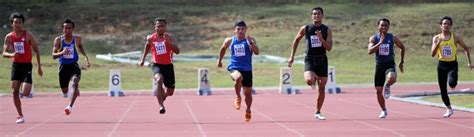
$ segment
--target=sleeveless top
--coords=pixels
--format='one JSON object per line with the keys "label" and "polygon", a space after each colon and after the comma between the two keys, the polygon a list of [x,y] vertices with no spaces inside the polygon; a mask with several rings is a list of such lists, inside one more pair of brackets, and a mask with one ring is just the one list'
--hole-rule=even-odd
{"label": "sleeveless top", "polygon": [[[446,41],[444,40],[442,40],[437,50],[438,59],[441,61],[449,62],[456,61],[457,48],[455,42],[454,43],[455,38],[454,37],[454,33],[451,33],[450,39]],[[438,38],[441,38],[442,35],[440,34],[438,34]]]}
{"label": "sleeveless top", "polygon": [[163,65],[172,64],[172,59],[173,53],[171,49],[170,44],[163,38],[158,38],[158,34],[156,33],[154,33],[151,38],[152,42],[151,48],[152,52],[152,59],[154,63]]}
{"label": "sleeveless top", "polygon": [[305,37],[306,41],[306,55],[309,56],[320,55],[324,55],[326,54],[326,50],[323,46],[321,40],[317,36],[315,31],[320,30],[322,35],[323,35],[324,40],[327,40],[328,31],[328,27],[326,25],[322,24],[318,27],[314,26],[314,24],[310,24],[306,25]]}
{"label": "sleeveless top", "polygon": [[13,57],[13,62],[24,63],[31,63],[32,57],[31,49],[30,45],[27,40],[27,31],[23,31],[23,35],[21,37],[17,38],[15,37],[16,33],[14,32],[11,33],[12,44],[11,45],[15,53],[16,52],[21,55],[17,57]]}
{"label": "sleeveless top", "polygon": [[[379,47],[376,53],[376,62],[377,64],[386,63],[390,63],[395,62],[394,59],[395,54],[394,53],[393,48],[394,50],[394,43],[393,36],[391,33],[387,33],[385,36],[385,38],[381,45]],[[380,34],[376,34],[374,38],[375,39],[375,43],[379,43],[379,42],[381,38]]]}
{"label": "sleeveless top", "polygon": [[231,70],[248,71],[252,71],[252,51],[250,47],[249,41],[245,38],[241,40],[238,40],[237,36],[233,36],[232,39],[232,41],[230,45],[230,53],[231,51],[230,63],[227,69],[230,71]]}
{"label": "sleeveless top", "polygon": [[65,40],[65,36],[61,36],[61,41],[60,48],[57,50],[61,51],[66,50],[66,53],[60,56],[59,59],[59,63],[62,64],[73,64],[77,63],[77,62],[79,58],[77,50],[77,47],[75,43],[75,36],[72,36],[72,41],[69,43],[68,44]]}

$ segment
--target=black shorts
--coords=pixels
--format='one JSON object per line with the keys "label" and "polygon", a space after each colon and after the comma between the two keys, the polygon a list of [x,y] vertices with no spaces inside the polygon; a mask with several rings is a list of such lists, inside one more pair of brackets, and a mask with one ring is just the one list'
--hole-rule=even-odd
{"label": "black shorts", "polygon": [[246,71],[234,70],[229,71],[232,73],[232,72],[236,71],[240,72],[243,78],[242,81],[242,86],[247,87],[252,87],[253,83],[253,75],[252,71]]}
{"label": "black shorts", "polygon": [[67,88],[70,80],[75,75],[79,78],[80,78],[81,72],[81,70],[78,64],[76,63],[74,64],[61,64],[59,67],[59,79],[60,87],[63,88]]}
{"label": "black shorts", "polygon": [[13,62],[12,65],[11,77],[11,81],[19,81],[23,83],[27,83],[32,84],[32,63],[23,63]]}
{"label": "black shorts", "polygon": [[168,64],[164,65],[162,64],[158,64],[154,63],[152,66],[153,75],[154,75],[158,73],[162,75],[163,77],[163,84],[164,84],[166,88],[175,88],[175,81],[174,68],[173,64]]}
{"label": "black shorts", "polygon": [[327,77],[328,75],[328,60],[326,55],[325,54],[323,55],[308,55],[306,56],[304,61],[305,63],[305,72],[307,71],[311,71],[315,73],[318,77]]}
{"label": "black shorts", "polygon": [[384,86],[386,78],[386,75],[390,72],[396,72],[395,65],[395,63],[393,62],[389,63],[385,63],[377,64],[375,70],[374,83],[375,87]]}

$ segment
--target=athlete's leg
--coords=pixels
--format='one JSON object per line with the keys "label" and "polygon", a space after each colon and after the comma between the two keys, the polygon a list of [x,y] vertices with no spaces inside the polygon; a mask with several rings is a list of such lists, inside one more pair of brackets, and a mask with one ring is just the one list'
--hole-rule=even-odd
{"label": "athlete's leg", "polygon": [[396,82],[397,78],[397,73],[394,71],[389,71],[386,76],[387,82],[386,86],[390,87],[392,85]]}
{"label": "athlete's leg", "polygon": [[19,94],[19,90],[20,88],[21,82],[17,80],[13,80],[12,82],[11,80],[11,86],[13,93],[13,98],[14,104],[20,117],[24,117],[23,116],[21,105],[21,102]]}
{"label": "athlete's leg", "polygon": [[454,90],[455,90],[455,88],[457,85],[458,77],[458,73],[457,68],[455,69],[449,70],[448,75],[448,81],[450,82],[448,82],[451,89]]}
{"label": "athlete's leg", "polygon": [[244,91],[245,100],[247,107],[246,112],[251,112],[251,106],[253,98],[252,95],[252,87],[247,87],[245,86],[243,87]]}
{"label": "athlete's leg", "polygon": [[32,86],[32,84],[23,82],[23,83],[19,85],[22,85],[22,88],[23,96],[29,96],[31,92]]}
{"label": "athlete's leg", "polygon": [[305,81],[307,85],[312,87],[314,89],[313,87],[316,86],[315,84],[317,77],[317,76],[314,72],[310,71],[305,71],[304,74]]}
{"label": "athlete's leg", "polygon": [[316,110],[317,108],[317,113],[320,112],[321,109],[323,105],[325,98],[325,88],[327,81],[327,77],[319,77],[318,80],[319,85],[318,86],[318,93],[317,106]]}
{"label": "athlete's leg", "polygon": [[163,77],[160,73],[156,73],[154,76],[154,78],[156,82],[157,87],[155,92],[157,93],[157,99],[160,106],[160,107],[164,107],[163,102],[165,94],[164,92],[163,85]]}
{"label": "athlete's leg", "polygon": [[437,71],[438,75],[438,83],[440,90],[441,95],[443,102],[449,110],[450,109],[451,109],[449,97],[447,91],[447,83],[448,75],[448,71],[447,71],[439,66],[438,67]]}
{"label": "athlete's leg", "polygon": [[76,75],[73,75],[71,78],[70,82],[72,82],[71,89],[72,87],[72,93],[73,91],[69,106],[72,107],[75,102],[76,99],[79,94],[79,92],[80,92],[78,88],[80,79],[81,78]]}
{"label": "athlete's leg", "polygon": [[377,98],[379,105],[382,109],[384,111],[386,110],[385,103],[385,99],[383,95],[383,86],[376,86],[375,88],[376,90]]}
{"label": "athlete's leg", "polygon": [[241,94],[240,94],[242,86],[242,82],[243,78],[241,73],[238,71],[233,71],[231,74],[231,78],[233,79],[234,83],[235,92],[238,99],[241,99]]}

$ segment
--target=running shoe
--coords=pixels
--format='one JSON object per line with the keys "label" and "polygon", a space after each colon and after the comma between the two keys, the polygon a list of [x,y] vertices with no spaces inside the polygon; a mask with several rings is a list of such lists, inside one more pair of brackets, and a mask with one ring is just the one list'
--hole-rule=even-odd
{"label": "running shoe", "polygon": [[320,120],[325,120],[326,119],[322,114],[317,112],[317,113],[314,114],[314,118]]}
{"label": "running shoe", "polygon": [[442,116],[445,118],[449,118],[452,114],[453,116],[453,110],[451,109],[447,109],[444,115]]}
{"label": "running shoe", "polygon": [[391,95],[390,91],[390,87],[386,85],[384,89],[384,95],[385,99],[388,99],[390,96]]}
{"label": "running shoe", "polygon": [[24,118],[22,116],[18,116],[16,122],[17,124],[21,124],[25,122]]}
{"label": "running shoe", "polygon": [[251,112],[245,112],[244,117],[245,122],[249,122],[251,118]]}
{"label": "running shoe", "polygon": [[70,115],[72,111],[72,108],[69,104],[64,110],[64,111],[66,115]]}
{"label": "running shoe", "polygon": [[378,117],[382,119],[387,117],[388,115],[387,111],[381,111],[380,115]]}
{"label": "running shoe", "polygon": [[234,102],[234,106],[236,110],[240,110],[241,104],[241,98],[236,98]]}

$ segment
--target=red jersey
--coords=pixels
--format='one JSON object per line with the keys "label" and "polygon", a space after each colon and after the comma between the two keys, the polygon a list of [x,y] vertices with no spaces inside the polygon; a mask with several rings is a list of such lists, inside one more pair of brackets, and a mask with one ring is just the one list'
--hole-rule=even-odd
{"label": "red jersey", "polygon": [[154,63],[159,64],[165,65],[168,64],[172,64],[172,59],[173,53],[171,49],[170,44],[162,38],[158,39],[157,34],[158,33],[154,33],[152,36],[151,40],[152,40],[151,46],[152,54],[152,59]]}
{"label": "red jersey", "polygon": [[11,45],[15,53],[16,52],[20,54],[20,56],[18,57],[13,57],[13,62],[24,63],[31,63],[32,57],[31,48],[28,42],[27,41],[27,31],[23,31],[23,36],[22,36],[18,38],[15,37],[15,32],[12,32],[11,39],[12,39],[12,43]]}

